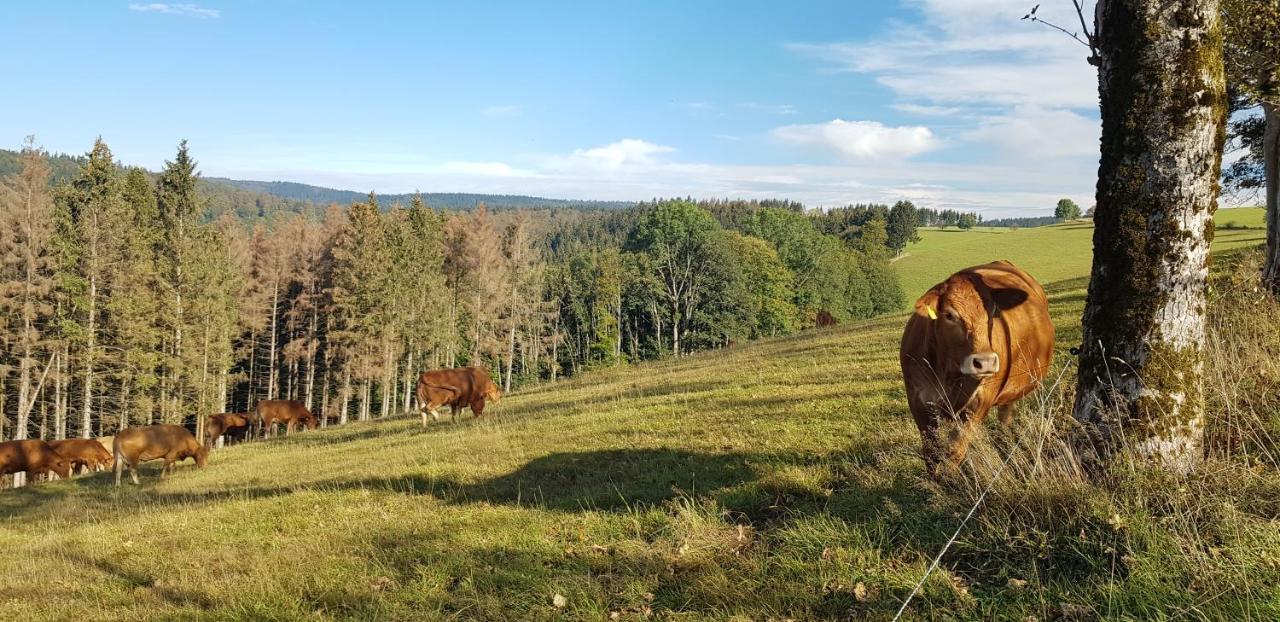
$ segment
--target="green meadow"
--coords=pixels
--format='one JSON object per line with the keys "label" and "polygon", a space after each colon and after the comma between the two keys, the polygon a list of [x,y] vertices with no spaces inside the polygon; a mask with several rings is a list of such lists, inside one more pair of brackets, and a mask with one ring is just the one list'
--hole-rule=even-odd
{"label": "green meadow", "polygon": [[[423,426],[414,417],[359,423],[218,450],[204,471],[187,464],[162,483],[153,464],[140,487],[113,488],[107,472],[0,494],[0,620],[646,620],[727,620],[890,619],[996,471],[976,467],[963,481],[940,485],[924,475],[898,372],[897,348],[904,317],[890,316],[663,361],[603,370],[513,393],[477,419]],[[1256,436],[1275,424],[1275,331],[1237,347],[1225,342],[1211,370],[1216,431],[1228,412],[1249,458],[1228,450],[1200,477],[1175,482],[1134,468],[1099,486],[1054,465],[1072,371],[1066,349],[1078,340],[1091,230],[1086,222],[1039,229],[926,232],[897,264],[911,296],[957,268],[998,258],[1013,259],[1048,284],[1062,358],[1047,387],[1031,399],[1011,430],[990,429],[989,453],[1019,455],[906,611],[906,619],[1031,620],[1280,619],[1280,480]],[[1262,302],[1243,294],[1217,326],[1264,317]],[[1227,283],[1247,282],[1249,254],[1236,251],[1218,269]],[[1219,250],[1258,243],[1261,230],[1219,231]],[[1253,212],[1223,212],[1241,223]]]}
{"label": "green meadow", "polygon": [[[959,268],[999,259],[1007,259],[1027,270],[1043,284],[1068,279],[1088,276],[1091,263],[1093,225],[1091,220],[1080,220],[1048,226],[1021,229],[980,227],[969,230],[930,228],[920,230],[920,242],[909,245],[903,255],[894,261],[893,265],[911,302],[915,297]],[[1215,217],[1216,228],[1214,250],[1221,251],[1265,242],[1265,210],[1261,208],[1234,208],[1219,210]]]}

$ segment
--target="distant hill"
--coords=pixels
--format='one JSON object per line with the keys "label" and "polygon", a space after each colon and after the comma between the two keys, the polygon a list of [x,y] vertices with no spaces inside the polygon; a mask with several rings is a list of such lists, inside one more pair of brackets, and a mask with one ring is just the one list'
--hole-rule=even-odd
{"label": "distant hill", "polygon": [[[635,203],[615,201],[588,201],[557,199],[520,195],[502,195],[459,193],[422,193],[423,200],[432,207],[460,210],[474,209],[480,202],[492,209],[544,208],[591,209],[615,209],[631,207]],[[348,190],[342,190],[293,182],[241,180],[206,177],[210,183],[228,184],[242,189],[269,194],[280,198],[311,202],[318,205],[326,205],[331,203],[346,204],[364,200],[368,193]],[[397,203],[407,204],[412,198],[413,194],[378,195],[380,203],[387,206]]]}
{"label": "distant hill", "polygon": [[[244,220],[269,219],[280,213],[318,214],[330,203],[344,205],[367,199],[367,192],[334,189],[292,182],[241,180],[213,177],[202,177],[200,185],[208,204],[204,218],[212,220],[229,211]],[[528,196],[455,193],[422,193],[423,200],[431,207],[452,210],[471,210],[481,203],[493,210],[534,209],[601,210],[628,208],[635,204],[629,202],[564,200]],[[85,157],[58,153],[49,155],[53,184],[57,185],[74,178]],[[0,178],[18,172],[21,166],[18,151],[0,149]],[[397,204],[407,205],[414,196],[409,194],[379,195],[379,203],[385,210]]]}

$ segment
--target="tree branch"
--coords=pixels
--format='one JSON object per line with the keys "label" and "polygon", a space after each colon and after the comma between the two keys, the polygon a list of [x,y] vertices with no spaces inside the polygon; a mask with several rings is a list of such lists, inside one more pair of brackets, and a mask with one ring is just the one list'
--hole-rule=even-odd
{"label": "tree branch", "polygon": [[1070,31],[1052,22],[1039,18],[1036,14],[1039,8],[1038,4],[1021,19],[1041,24],[1059,31],[1066,35],[1075,41],[1089,48],[1091,52],[1088,62],[1096,66],[1101,61],[1096,46],[1096,37],[1089,30],[1083,14],[1083,0],[1071,0],[1078,17],[1084,37],[1082,38],[1079,33]]}

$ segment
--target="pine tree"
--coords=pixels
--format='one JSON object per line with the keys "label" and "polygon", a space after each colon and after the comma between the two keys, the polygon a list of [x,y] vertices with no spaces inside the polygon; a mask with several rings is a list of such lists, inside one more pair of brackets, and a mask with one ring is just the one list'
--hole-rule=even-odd
{"label": "pine tree", "polygon": [[157,270],[156,248],[161,238],[155,194],[147,173],[138,167],[127,171],[123,186],[122,195],[125,212],[124,225],[117,230],[118,266],[111,273],[108,286],[111,293],[106,305],[106,309],[112,343],[119,353],[120,411],[118,429],[137,423],[148,424],[152,421],[163,337],[163,328],[159,320],[164,302],[159,296],[160,276]]}
{"label": "pine tree", "polygon": [[166,362],[166,379],[169,394],[161,398],[169,403],[162,405],[162,412],[168,412],[168,421],[179,417],[190,390],[190,379],[185,375],[190,371],[183,368],[184,345],[189,317],[186,310],[187,294],[186,276],[190,230],[201,211],[202,200],[198,192],[198,174],[195,161],[190,157],[187,143],[184,139],[179,144],[177,155],[173,161],[167,161],[156,186],[157,205],[164,234],[160,241],[158,252],[162,287],[170,302],[165,307],[169,341]]}
{"label": "pine tree", "polygon": [[[38,355],[46,344],[41,328],[52,310],[49,301],[53,285],[50,242],[53,205],[47,188],[50,175],[46,154],[35,146],[34,137],[28,137],[22,151],[20,172],[0,183],[0,309],[4,312],[0,324],[4,331],[4,338],[17,359],[18,379],[14,439],[28,439],[30,413],[37,395]],[[15,478],[15,485],[20,485],[23,478]],[[0,408],[0,422],[6,416]]]}
{"label": "pine tree", "polygon": [[[127,215],[125,207],[120,176],[108,146],[99,138],[70,186],[60,193],[59,200],[65,204],[64,216],[69,220],[59,230],[61,247],[67,251],[63,262],[65,292],[69,307],[65,326],[77,347],[81,368],[80,436],[87,439],[93,436],[94,404],[97,398],[98,367],[103,354],[100,341],[109,280],[113,270],[118,269],[118,248],[120,237],[126,234],[123,222]],[[99,431],[102,427],[103,413],[99,413]]]}

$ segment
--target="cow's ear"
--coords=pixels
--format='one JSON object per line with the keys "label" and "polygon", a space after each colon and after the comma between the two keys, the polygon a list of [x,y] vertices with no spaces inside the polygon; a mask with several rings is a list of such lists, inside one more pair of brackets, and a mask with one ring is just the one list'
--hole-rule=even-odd
{"label": "cow's ear", "polygon": [[933,320],[937,320],[937,310],[940,298],[940,290],[936,287],[927,292],[916,301],[915,306],[915,314]]}
{"label": "cow's ear", "polygon": [[1027,301],[1028,295],[1024,290],[1016,288],[996,288],[991,290],[992,301],[997,309],[1002,310],[1008,310],[1016,307]]}

